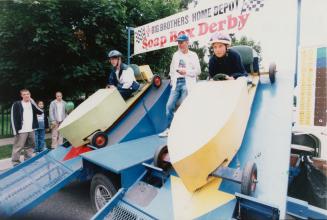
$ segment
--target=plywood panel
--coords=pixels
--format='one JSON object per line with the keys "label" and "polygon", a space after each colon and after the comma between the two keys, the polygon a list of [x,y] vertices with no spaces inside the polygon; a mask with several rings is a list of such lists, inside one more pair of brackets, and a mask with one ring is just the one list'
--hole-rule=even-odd
{"label": "plywood panel", "polygon": [[126,111],[128,107],[126,103],[121,96],[117,90],[113,88],[114,89],[101,89],[96,92],[87,99],[81,104],[72,112],[71,112],[60,126],[59,129],[60,133],[75,147],[82,145],[88,142],[83,140],[94,132],[98,130],[103,130],[107,129],[111,125],[120,117],[122,113]]}
{"label": "plywood panel", "polygon": [[189,191],[193,191],[209,182],[208,175],[218,167],[226,158],[229,162],[237,151],[241,144],[247,123],[250,111],[250,104],[246,80],[241,78],[234,81],[216,81],[198,83],[175,114],[168,139],[168,147],[171,161],[176,171]]}

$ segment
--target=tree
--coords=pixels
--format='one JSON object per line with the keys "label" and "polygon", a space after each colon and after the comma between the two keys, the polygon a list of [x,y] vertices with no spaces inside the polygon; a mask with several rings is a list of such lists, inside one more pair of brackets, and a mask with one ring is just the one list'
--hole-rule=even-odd
{"label": "tree", "polygon": [[[53,98],[55,91],[59,90],[63,91],[64,95],[72,98],[93,93],[95,90],[105,86],[109,66],[106,55],[110,49],[117,49],[126,55],[127,36],[125,26],[136,27],[178,12],[181,1],[177,0],[164,1],[160,0],[84,0],[76,1],[54,0],[14,0],[12,1],[0,1],[0,102],[10,102],[18,97],[18,91],[25,87],[31,90],[33,97],[48,100]],[[148,63],[154,70],[165,74],[168,60],[170,60],[173,49],[170,48],[142,55],[131,60],[136,63]]]}
{"label": "tree", "polygon": [[205,80],[207,78],[208,74],[208,64],[205,60],[204,58],[205,58],[207,51],[206,46],[200,47],[198,41],[196,41],[190,46],[191,50],[195,52],[198,55],[200,63],[201,69],[201,74],[199,75],[199,79],[201,80]]}

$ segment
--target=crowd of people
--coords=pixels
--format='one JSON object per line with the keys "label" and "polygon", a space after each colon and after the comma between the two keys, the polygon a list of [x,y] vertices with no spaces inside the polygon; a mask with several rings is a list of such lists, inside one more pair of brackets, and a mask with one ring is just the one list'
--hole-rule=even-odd
{"label": "crowd of people", "polygon": [[[55,99],[50,103],[49,114],[45,113],[44,102],[42,101],[35,102],[31,97],[31,93],[27,88],[20,91],[21,100],[14,102],[11,111],[11,120],[14,136],[14,140],[12,152],[12,162],[14,166],[20,163],[20,155],[24,154],[24,160],[28,159],[35,154],[42,152],[45,148],[45,133],[50,127],[52,136],[51,149],[55,148],[63,143],[63,138],[58,131],[60,125],[67,115],[66,103],[63,99],[63,94],[59,91],[55,93]],[[167,128],[159,134],[159,137],[167,137],[169,133],[169,129],[174,116],[174,112],[183,101],[197,81],[197,77],[201,72],[200,62],[197,54],[189,49],[189,37],[183,33],[177,39],[178,45],[178,49],[174,54],[171,61],[169,74],[170,78],[171,91],[166,106]],[[234,80],[240,77],[246,77],[247,75],[239,54],[230,48],[231,44],[231,39],[229,35],[221,33],[214,33],[210,40],[210,44],[213,49],[214,54],[209,61],[209,80],[212,79]],[[139,89],[140,85],[135,78],[133,69],[122,62],[122,55],[118,50],[113,50],[108,53],[109,62],[113,68],[108,77],[107,88],[116,88],[125,100],[129,98],[133,93]]]}
{"label": "crowd of people", "polygon": [[63,138],[58,131],[60,125],[67,115],[66,103],[62,98],[62,94],[60,91],[56,92],[56,98],[50,103],[49,114],[45,111],[44,102],[40,100],[36,103],[32,97],[30,92],[27,88],[20,91],[21,100],[14,102],[11,108],[11,122],[14,136],[14,140],[12,152],[12,164],[15,166],[21,163],[20,157],[22,153],[25,161],[35,154],[42,152],[46,148],[45,138],[45,134],[48,129],[51,128],[52,141],[51,146],[52,149],[63,143]]}

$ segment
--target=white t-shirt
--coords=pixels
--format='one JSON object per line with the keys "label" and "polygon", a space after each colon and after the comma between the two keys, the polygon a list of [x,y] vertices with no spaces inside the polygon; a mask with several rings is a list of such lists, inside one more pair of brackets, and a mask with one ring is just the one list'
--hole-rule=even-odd
{"label": "white t-shirt", "polygon": [[32,124],[33,126],[33,115],[32,104],[29,102],[23,102],[22,100],[23,112],[23,116],[22,129],[17,132],[20,133],[24,133],[33,131]]}
{"label": "white t-shirt", "polygon": [[121,77],[119,78],[119,72],[117,69],[116,73],[117,79],[120,79],[117,81],[122,84],[122,88],[127,89],[131,87],[134,80],[135,82],[136,80],[134,74],[134,72],[132,68],[130,67],[126,68],[128,69],[122,71]]}
{"label": "white t-shirt", "polygon": [[[192,51],[188,50],[189,51],[185,54],[179,50],[174,53],[170,67],[170,73],[172,88],[174,90],[176,86],[177,78],[178,78],[182,77],[186,79],[186,85],[189,90],[195,83],[197,79],[197,76],[201,73],[201,69],[199,59],[196,53]],[[183,75],[182,75],[177,72],[178,69],[185,69],[187,74]]]}
{"label": "white t-shirt", "polygon": [[62,113],[64,112],[63,107],[64,109],[63,104],[63,102],[62,101],[58,102],[60,101],[56,101],[56,106],[58,115],[58,119],[56,119],[60,122],[63,121],[64,117],[63,119],[63,115]]}
{"label": "white t-shirt", "polygon": [[44,113],[40,114],[37,114],[37,118],[38,122],[43,122],[44,120]]}

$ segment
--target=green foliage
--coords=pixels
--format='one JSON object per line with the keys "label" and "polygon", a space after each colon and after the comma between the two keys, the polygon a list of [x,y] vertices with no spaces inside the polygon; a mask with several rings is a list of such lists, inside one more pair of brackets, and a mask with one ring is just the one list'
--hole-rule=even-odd
{"label": "green foliage", "polygon": [[193,51],[198,55],[200,63],[201,69],[201,74],[199,75],[199,79],[202,80],[203,80],[207,79],[208,73],[208,64],[205,60],[204,58],[205,58],[207,50],[205,46],[201,47],[199,45],[198,41],[194,41],[190,48]]}
{"label": "green foliage", "polygon": [[[142,0],[81,0],[77,1],[53,0],[16,0],[14,1],[0,1],[0,102],[9,102],[19,98],[19,90],[24,87],[30,89],[34,98],[46,100],[53,99],[55,91],[59,90],[63,91],[65,97],[78,97],[92,93],[99,88],[104,87],[110,66],[106,56],[109,50],[116,49],[126,54],[127,42],[126,26],[136,27],[170,15],[176,13],[181,5],[181,0]],[[166,76],[172,53],[176,50],[172,48],[143,54],[132,59],[132,63],[149,64],[154,71]]]}
{"label": "green foliage", "polygon": [[[176,13],[178,12],[180,7],[182,6],[181,1],[177,0],[164,0],[166,1],[158,0],[149,0],[145,1],[133,0],[126,0],[126,5],[128,13],[128,24],[133,27],[137,27],[149,23]],[[167,76],[169,72],[169,68],[171,60],[173,54],[177,49],[177,47],[172,47],[159,50],[149,52],[141,54],[135,56],[131,59],[132,63],[140,64],[146,64],[150,65],[152,71],[157,74],[161,76]],[[133,41],[130,47],[133,47]]]}

